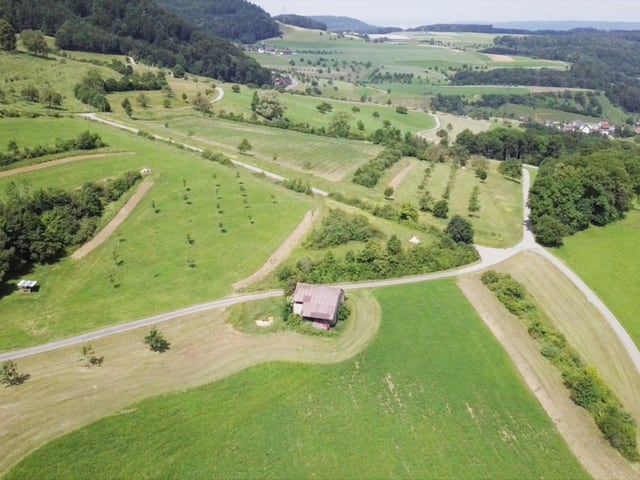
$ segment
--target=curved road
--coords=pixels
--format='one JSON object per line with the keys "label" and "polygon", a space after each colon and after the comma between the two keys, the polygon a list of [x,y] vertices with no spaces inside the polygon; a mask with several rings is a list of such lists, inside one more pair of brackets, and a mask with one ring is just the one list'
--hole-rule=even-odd
{"label": "curved road", "polygon": [[[423,282],[452,277],[479,271],[497,264],[523,251],[531,251],[546,258],[562,272],[585,296],[601,314],[618,337],[640,374],[640,352],[631,338],[615,316],[598,296],[570,269],[551,253],[536,243],[530,227],[529,212],[527,201],[530,184],[530,176],[527,170],[523,168],[522,181],[523,223],[523,236],[518,245],[505,249],[500,249],[476,246],[481,258],[477,263],[457,269],[429,274],[391,279],[343,284],[338,285],[347,290],[381,287]],[[159,323],[194,313],[212,310],[237,304],[267,298],[278,297],[284,294],[282,290],[270,291],[230,297],[123,324],[110,327],[65,339],[29,348],[17,350],[0,354],[0,361],[21,358],[95,340],[99,338]],[[95,113],[79,114],[85,118],[102,123],[137,134],[139,130],[119,123],[99,118]],[[277,181],[285,181],[284,177],[238,161],[233,161],[234,165],[259,173]],[[186,149],[201,153],[202,149],[191,145],[179,144]],[[174,144],[175,141],[153,134],[156,139]],[[327,197],[327,192],[313,188],[313,192]]]}

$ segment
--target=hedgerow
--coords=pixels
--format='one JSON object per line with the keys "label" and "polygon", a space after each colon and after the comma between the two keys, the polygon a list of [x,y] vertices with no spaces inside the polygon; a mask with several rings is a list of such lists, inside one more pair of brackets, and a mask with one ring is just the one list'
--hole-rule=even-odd
{"label": "hedgerow", "polygon": [[509,275],[489,270],[483,274],[482,281],[511,313],[523,320],[527,326],[530,336],[536,340],[542,353],[561,373],[564,385],[569,389],[571,400],[588,411],[608,442],[630,461],[640,461],[636,438],[636,423],[630,413],[626,411],[614,393],[605,383],[594,368],[587,366],[575,350],[571,348],[564,336],[549,326],[543,319],[543,315],[527,293],[525,287]]}

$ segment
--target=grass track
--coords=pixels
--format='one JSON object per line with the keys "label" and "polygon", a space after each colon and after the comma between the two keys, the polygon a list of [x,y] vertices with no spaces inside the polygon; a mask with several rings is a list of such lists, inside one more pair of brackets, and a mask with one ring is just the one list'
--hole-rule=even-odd
{"label": "grass track", "polygon": [[38,476],[66,479],[93,476],[116,478],[169,477],[194,478],[296,478],[317,476],[336,478],[410,477],[465,478],[587,478],[496,342],[452,281],[434,283],[376,290],[375,294],[382,306],[383,320],[378,337],[368,349],[351,360],[332,366],[270,364],[256,367],[214,384],[177,395],[166,396],[144,401],[121,415],[110,417],[58,440],[31,455],[8,475],[8,479]]}

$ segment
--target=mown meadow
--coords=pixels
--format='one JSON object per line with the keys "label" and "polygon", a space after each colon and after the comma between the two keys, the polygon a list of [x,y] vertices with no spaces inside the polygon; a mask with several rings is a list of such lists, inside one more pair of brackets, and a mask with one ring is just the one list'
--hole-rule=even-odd
{"label": "mown meadow", "polygon": [[596,293],[615,314],[636,344],[640,346],[640,324],[637,314],[640,310],[640,258],[638,250],[638,231],[640,231],[640,210],[637,208],[628,213],[627,218],[604,227],[593,227],[565,239],[563,246],[554,250]]}
{"label": "mown meadow", "polygon": [[[133,153],[94,158],[0,179],[0,195],[4,195],[7,184],[13,182],[32,191],[41,188],[75,189],[85,182],[102,180],[145,167],[151,168],[153,187],[128,218],[107,241],[82,260],[77,261],[68,257],[54,264],[37,266],[5,282],[0,304],[0,350],[21,347],[210,300],[230,293],[232,283],[248,276],[260,267],[279,244],[290,234],[311,205],[305,196],[296,194],[247,172],[219,165],[174,147],[79,119],[0,119],[0,131],[15,133],[15,138],[24,145],[45,141],[36,132],[48,129],[56,134],[73,137],[86,129],[99,133],[110,148]],[[36,278],[42,286],[37,294],[25,296],[14,291],[16,282],[23,277]],[[122,202],[107,211],[107,216],[114,216]],[[19,134],[21,125],[28,133]]]}
{"label": "mown meadow", "polygon": [[452,281],[381,289],[374,292],[382,307],[382,326],[370,346],[351,360],[328,366],[275,363],[257,366],[216,383],[187,392],[148,399],[122,412],[65,436],[32,453],[7,474],[6,479],[37,477],[72,479],[93,476],[119,478],[174,477],[187,478],[298,478],[319,475],[323,477],[478,478],[588,478],[501,348]]}

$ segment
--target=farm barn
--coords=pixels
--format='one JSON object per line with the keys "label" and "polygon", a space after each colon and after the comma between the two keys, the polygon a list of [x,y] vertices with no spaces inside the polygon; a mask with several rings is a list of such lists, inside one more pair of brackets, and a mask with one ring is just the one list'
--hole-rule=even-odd
{"label": "farm barn", "polygon": [[337,320],[338,310],[344,299],[344,291],[340,288],[302,283],[298,283],[294,292],[293,299],[293,313],[302,316],[304,319],[326,327],[327,329],[336,325]]}

